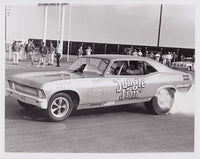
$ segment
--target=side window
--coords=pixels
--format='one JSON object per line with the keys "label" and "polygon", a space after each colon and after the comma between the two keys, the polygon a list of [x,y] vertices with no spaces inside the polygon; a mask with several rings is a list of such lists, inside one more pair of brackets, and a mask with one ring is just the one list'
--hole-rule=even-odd
{"label": "side window", "polygon": [[135,61],[129,61],[128,66],[128,67],[127,71],[126,71],[128,75],[143,75],[144,74],[143,69],[143,62],[141,61],[137,61],[133,60]]}
{"label": "side window", "polygon": [[144,62],[144,74],[148,74],[153,73],[158,71],[153,67],[153,66],[146,62]]}
{"label": "side window", "polygon": [[119,75],[123,74],[124,71],[125,73],[126,68],[127,64],[126,66],[127,62],[128,61],[115,61],[110,68],[109,72],[108,70],[109,74],[115,75]]}
{"label": "side window", "polygon": [[141,75],[145,74],[143,72],[143,62],[137,61],[115,61],[111,67],[109,73],[113,75]]}
{"label": "side window", "polygon": [[115,61],[112,65],[109,71],[109,74],[116,75],[142,75],[149,74],[155,72],[157,72],[157,70],[152,66],[148,63],[144,61],[139,61],[133,60],[131,61]]}

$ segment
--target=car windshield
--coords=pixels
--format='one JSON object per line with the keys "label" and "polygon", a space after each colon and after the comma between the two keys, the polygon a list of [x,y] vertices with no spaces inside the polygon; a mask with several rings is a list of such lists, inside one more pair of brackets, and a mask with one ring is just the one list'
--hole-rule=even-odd
{"label": "car windshield", "polygon": [[82,57],[77,60],[70,66],[68,70],[70,71],[82,73],[86,72],[89,73],[94,73],[102,75],[107,67],[109,63],[109,60],[105,59],[90,57]]}

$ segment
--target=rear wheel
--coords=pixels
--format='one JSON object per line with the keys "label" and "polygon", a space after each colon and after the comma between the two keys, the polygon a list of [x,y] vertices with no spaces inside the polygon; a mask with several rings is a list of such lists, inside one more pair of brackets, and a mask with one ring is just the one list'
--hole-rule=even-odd
{"label": "rear wheel", "polygon": [[58,93],[54,95],[50,98],[48,105],[48,107],[45,113],[46,113],[46,117],[51,121],[61,121],[70,116],[72,112],[73,108],[73,103],[71,98],[68,94],[62,93]]}
{"label": "rear wheel", "polygon": [[163,114],[167,114],[171,109],[173,105],[174,101],[174,90],[165,88],[161,89],[160,89],[151,100],[152,101],[150,101],[146,103],[145,104],[146,109],[151,113],[160,115]]}
{"label": "rear wheel", "polygon": [[19,105],[26,109],[31,109],[35,108],[35,106],[30,104],[25,103],[19,100],[18,99],[18,103],[21,104]]}

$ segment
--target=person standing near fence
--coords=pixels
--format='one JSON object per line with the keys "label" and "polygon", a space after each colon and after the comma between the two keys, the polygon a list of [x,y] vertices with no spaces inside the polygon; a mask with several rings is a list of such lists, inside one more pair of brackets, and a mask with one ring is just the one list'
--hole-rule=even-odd
{"label": "person standing near fence", "polygon": [[90,46],[88,46],[88,48],[86,50],[86,55],[91,55],[92,54],[92,50]]}
{"label": "person standing near fence", "polygon": [[40,53],[39,62],[37,66],[38,67],[40,67],[41,63],[43,68],[44,66],[45,68],[46,58],[48,53],[48,49],[46,45],[44,45],[44,42],[42,42],[40,47],[39,50]]}
{"label": "person standing near fence", "polygon": [[13,57],[13,63],[14,65],[18,65],[19,57],[19,50],[20,52],[19,48],[20,50],[19,46],[20,48],[18,41],[14,41],[12,45]]}
{"label": "person standing near fence", "polygon": [[56,67],[60,67],[60,61],[62,57],[62,49],[60,43],[60,42],[57,43],[56,52],[56,57],[57,63]]}
{"label": "person standing near fence", "polygon": [[48,55],[48,65],[53,65],[54,61],[54,57],[55,49],[52,42],[50,42],[50,45]]}
{"label": "person standing near fence", "polygon": [[136,48],[133,53],[132,51],[132,56],[138,56],[138,53]]}
{"label": "person standing near fence", "polygon": [[78,58],[82,56],[83,54],[83,47],[81,45],[80,48],[78,50]]}
{"label": "person standing near fence", "polygon": [[143,56],[143,54],[141,50],[142,49],[139,49],[138,54],[138,56]]}
{"label": "person standing near fence", "polygon": [[158,51],[155,55],[155,60],[159,62],[160,62],[160,58],[161,56],[159,52]]}
{"label": "person standing near fence", "polygon": [[27,58],[28,66],[29,68],[31,62],[32,67],[34,65],[33,58],[34,45],[32,41],[29,39],[28,42],[29,43],[25,45],[25,51],[27,54]]}
{"label": "person standing near fence", "polygon": [[167,52],[169,53],[166,55],[166,62],[167,66],[171,67],[169,66],[171,66],[171,61],[173,57],[172,56],[171,52]]}
{"label": "person standing near fence", "polygon": [[164,53],[162,56],[162,62],[165,66],[167,62],[166,56]]}

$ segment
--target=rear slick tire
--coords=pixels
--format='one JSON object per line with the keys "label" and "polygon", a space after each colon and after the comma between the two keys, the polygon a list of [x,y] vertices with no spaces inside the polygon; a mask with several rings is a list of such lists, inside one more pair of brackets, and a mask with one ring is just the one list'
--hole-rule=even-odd
{"label": "rear slick tire", "polygon": [[174,91],[172,89],[168,88],[165,88],[158,90],[155,95],[151,100],[151,101],[145,103],[145,106],[148,111],[153,114],[161,115],[166,114],[170,111],[174,103]]}

